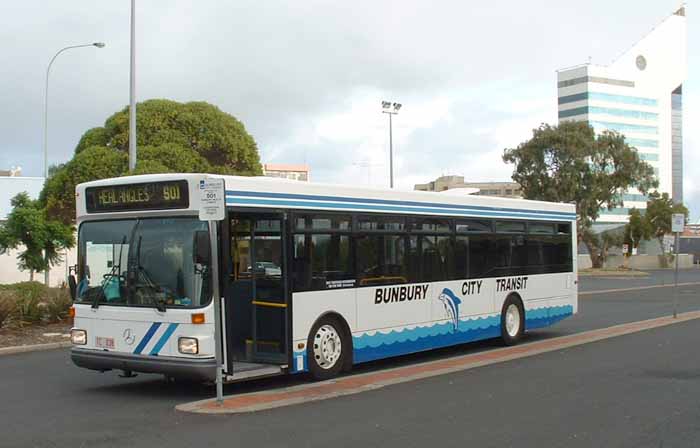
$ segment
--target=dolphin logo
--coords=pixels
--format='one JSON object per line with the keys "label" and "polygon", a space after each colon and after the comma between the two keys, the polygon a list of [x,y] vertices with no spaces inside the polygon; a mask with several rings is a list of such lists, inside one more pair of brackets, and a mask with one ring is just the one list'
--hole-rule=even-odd
{"label": "dolphin logo", "polygon": [[457,330],[459,323],[459,305],[461,304],[461,300],[448,288],[444,288],[438,298],[442,302],[446,312],[447,318],[451,320],[453,324],[453,330]]}

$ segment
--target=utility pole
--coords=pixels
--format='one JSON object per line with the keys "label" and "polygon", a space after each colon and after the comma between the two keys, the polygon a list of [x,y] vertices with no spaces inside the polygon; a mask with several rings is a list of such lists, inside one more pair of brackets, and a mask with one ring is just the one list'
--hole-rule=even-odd
{"label": "utility pole", "polygon": [[136,112],[135,89],[135,0],[131,0],[131,19],[130,42],[130,96],[129,119],[129,170],[133,171],[136,166],[137,157],[136,148]]}

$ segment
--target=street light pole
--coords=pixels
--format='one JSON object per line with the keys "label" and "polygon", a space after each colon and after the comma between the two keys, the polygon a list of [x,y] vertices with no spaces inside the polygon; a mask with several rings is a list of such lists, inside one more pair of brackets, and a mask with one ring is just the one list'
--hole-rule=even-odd
{"label": "street light pole", "polygon": [[68,46],[61,49],[53,56],[49,63],[46,71],[45,86],[45,96],[44,119],[44,178],[48,180],[48,104],[49,82],[49,76],[52,65],[56,58],[63,52],[70,49],[86,47],[93,47],[102,48],[106,45],[101,42],[96,42],[94,43]]}
{"label": "street light pole", "polygon": [[137,156],[136,151],[136,114],[135,91],[135,0],[131,0],[131,14],[130,47],[130,96],[129,119],[129,170],[132,171],[136,168],[136,160]]}
{"label": "street light pole", "polygon": [[393,189],[394,185],[393,160],[393,137],[392,120],[392,116],[398,114],[398,111],[401,109],[402,105],[401,103],[392,102],[388,101],[382,101],[382,113],[389,114],[389,143],[390,149],[390,188]]}
{"label": "street light pole", "polygon": [[[54,55],[47,66],[45,82],[44,126],[43,157],[44,155],[44,175],[45,183],[48,179],[49,174],[48,159],[48,105],[49,83],[49,76],[52,65],[56,58],[63,52],[70,49],[89,47],[93,46],[98,48],[102,48],[106,45],[101,42],[93,42],[95,43],[68,46],[61,49]],[[50,271],[47,264],[47,267],[44,272],[44,279],[45,285],[49,286],[50,275]],[[47,257],[46,252],[43,256]],[[65,262],[67,263],[67,258]]]}

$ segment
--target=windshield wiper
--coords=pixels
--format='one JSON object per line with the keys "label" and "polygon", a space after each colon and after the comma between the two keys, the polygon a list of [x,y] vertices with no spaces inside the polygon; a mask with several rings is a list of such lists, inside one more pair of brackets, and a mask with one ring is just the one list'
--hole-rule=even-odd
{"label": "windshield wiper", "polygon": [[[137,244],[136,259],[136,268],[138,276],[138,280],[143,280],[146,287],[156,292],[160,292],[161,287],[156,283],[152,279],[145,268],[140,263],[140,259],[142,236],[140,236]],[[149,298],[153,303],[158,311],[166,313],[167,309],[165,302],[160,300],[153,294],[147,294]],[[138,288],[138,284],[134,286]]]}
{"label": "windshield wiper", "polygon": [[95,293],[92,302],[92,308],[95,309],[99,308],[100,299],[102,298],[106,298],[106,296],[104,290],[104,285],[100,285],[99,287],[95,287],[99,289],[98,293]]}
{"label": "windshield wiper", "polygon": [[124,235],[121,242],[118,261],[116,265],[113,265],[112,269],[108,275],[103,281],[99,288],[100,290],[100,294],[96,294],[93,300],[92,304],[92,308],[96,309],[99,308],[100,298],[106,299],[105,287],[110,283],[116,274],[118,279],[118,274],[121,270],[121,262],[123,250],[124,245],[126,241],[126,236]]}

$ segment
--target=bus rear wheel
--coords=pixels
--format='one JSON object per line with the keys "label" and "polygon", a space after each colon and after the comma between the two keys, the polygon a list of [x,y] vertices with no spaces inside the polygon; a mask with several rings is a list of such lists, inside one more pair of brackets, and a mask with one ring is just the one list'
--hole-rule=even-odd
{"label": "bus rear wheel", "polygon": [[314,378],[318,380],[323,380],[335,377],[340,373],[344,366],[347,353],[350,349],[350,344],[348,340],[343,327],[338,320],[332,317],[323,317],[313,326],[309,335],[307,347],[307,357],[309,370]]}
{"label": "bus rear wheel", "polygon": [[503,305],[501,316],[501,337],[504,343],[509,346],[517,344],[522,337],[525,325],[524,318],[524,312],[522,304],[518,297],[511,295],[506,300]]}

